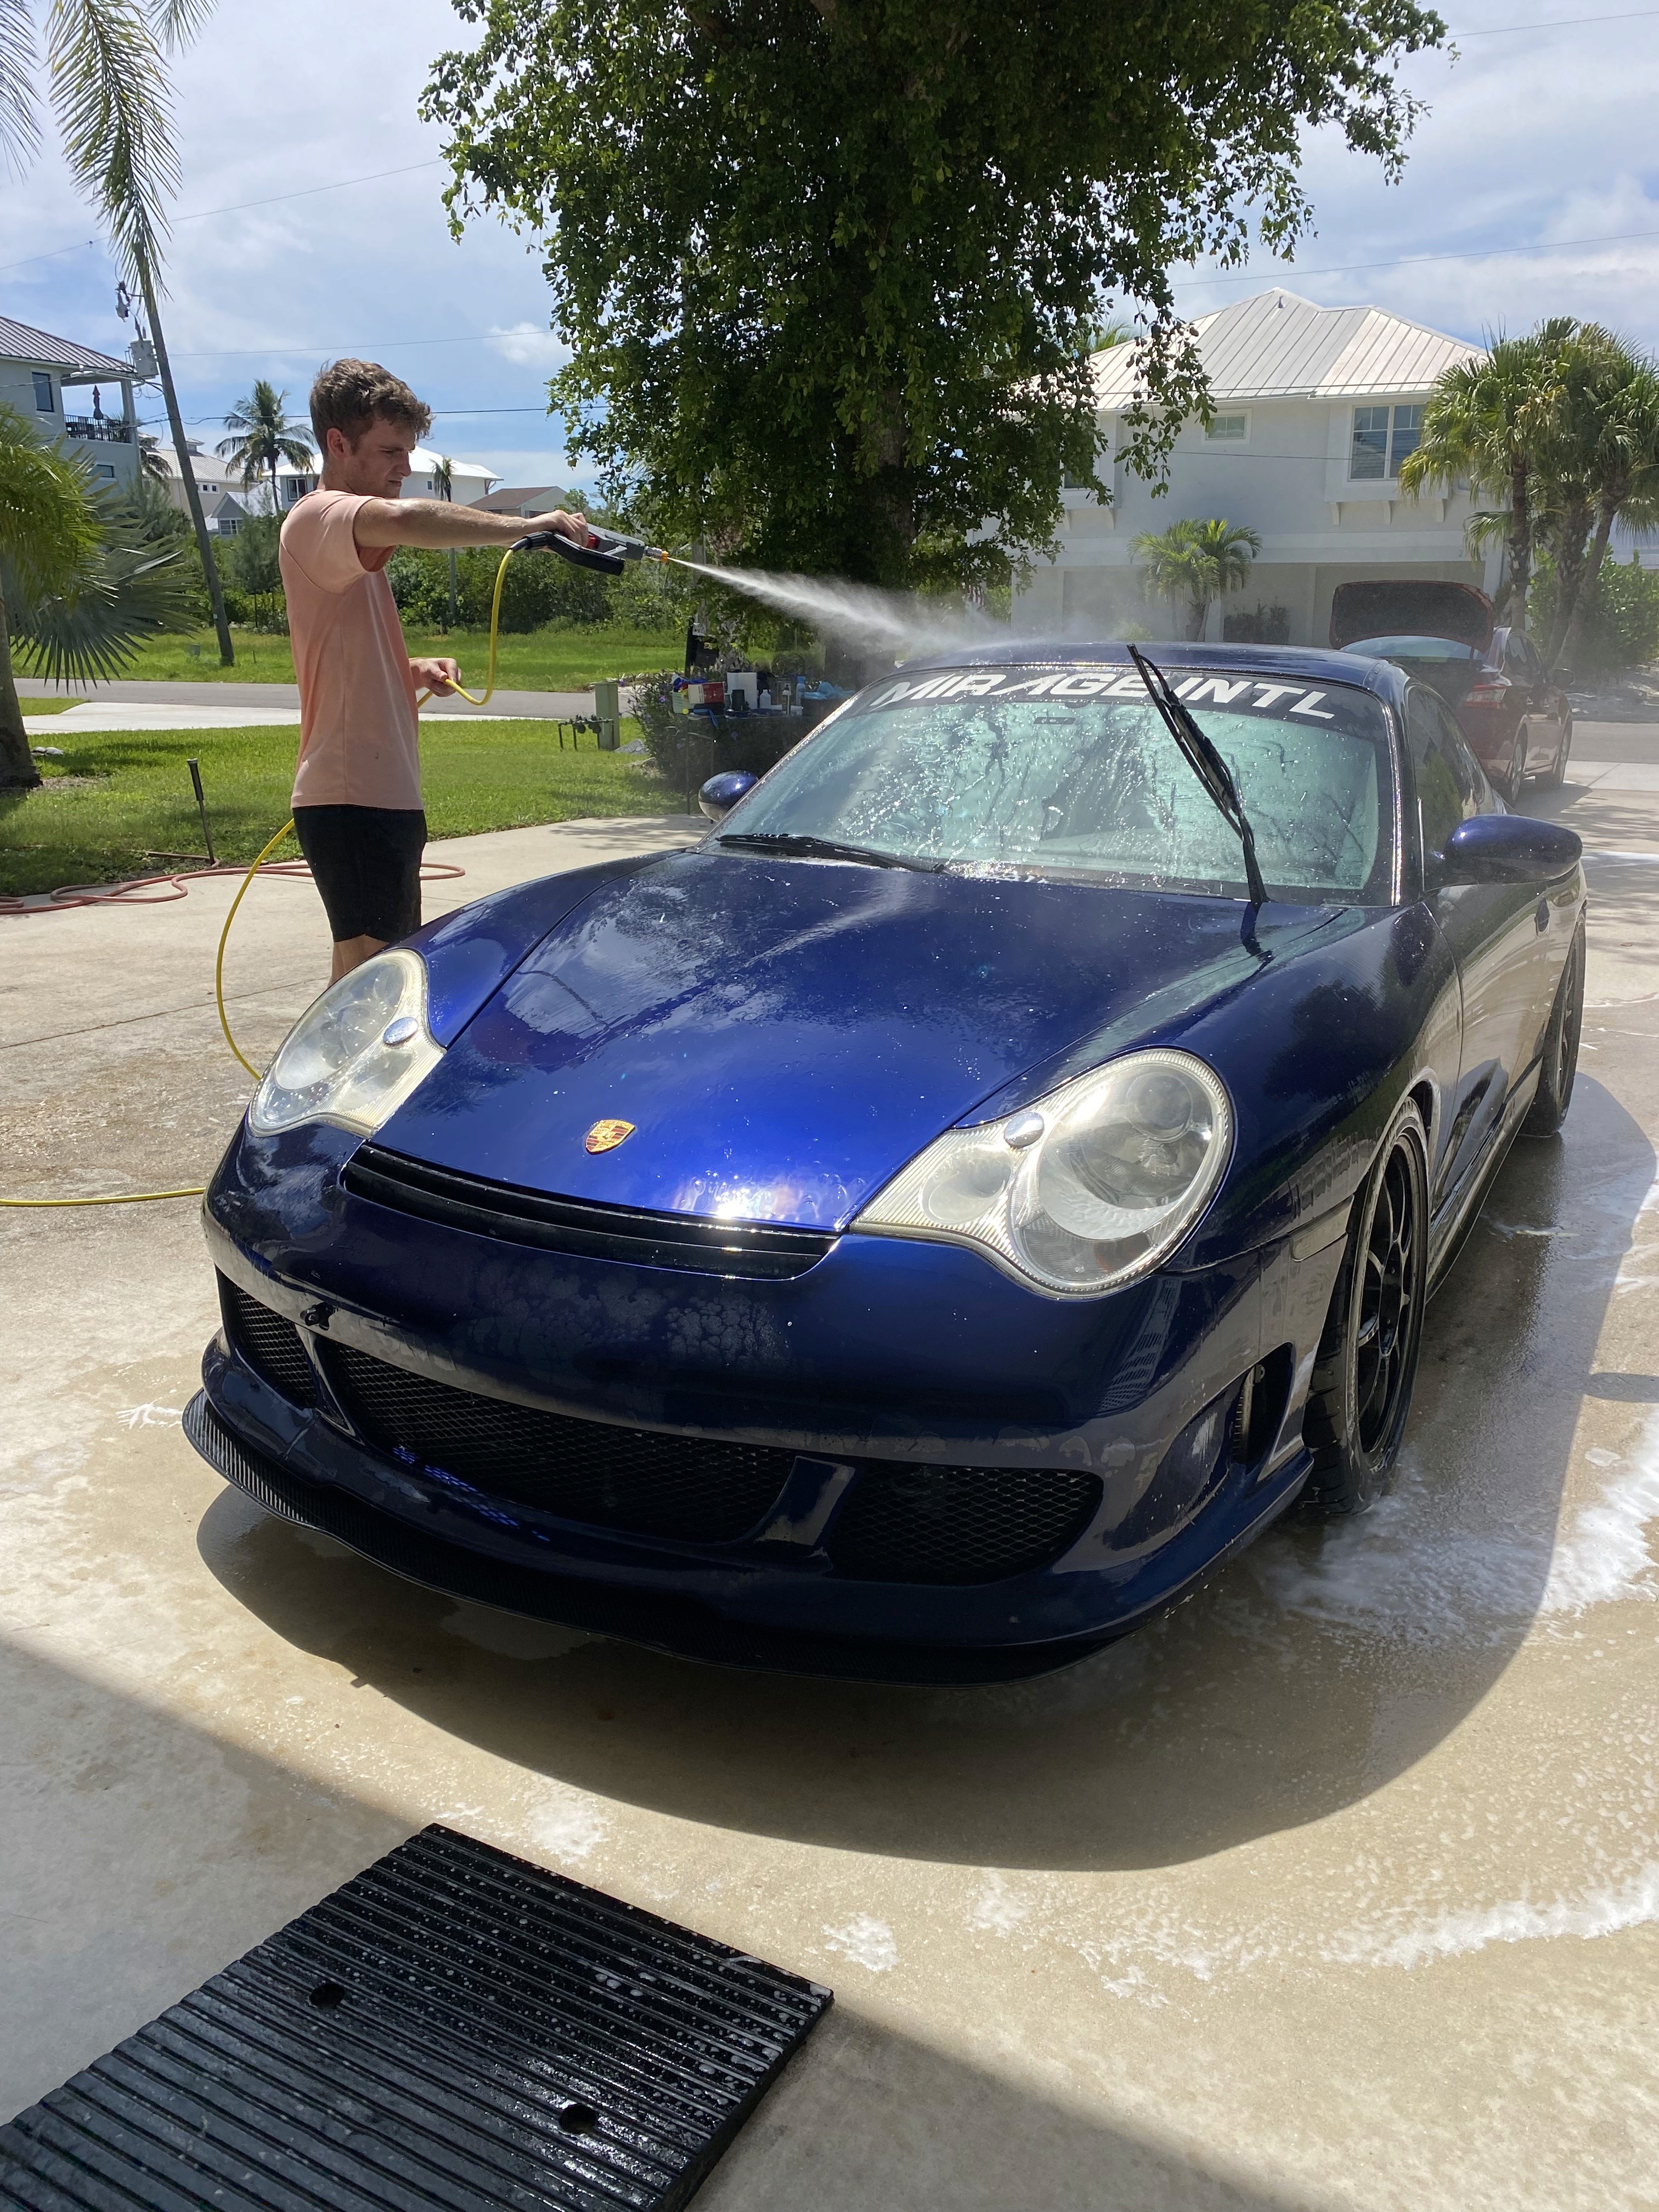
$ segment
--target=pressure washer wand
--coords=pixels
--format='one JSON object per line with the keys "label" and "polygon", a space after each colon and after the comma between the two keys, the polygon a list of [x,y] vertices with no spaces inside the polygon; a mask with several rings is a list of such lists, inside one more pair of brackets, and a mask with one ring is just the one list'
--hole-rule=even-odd
{"label": "pressure washer wand", "polygon": [[514,543],[512,551],[547,550],[556,552],[571,563],[611,575],[621,575],[629,562],[646,561],[665,564],[672,557],[660,548],[649,546],[642,540],[610,532],[590,529],[586,544],[580,544],[559,531],[547,530],[530,533]]}

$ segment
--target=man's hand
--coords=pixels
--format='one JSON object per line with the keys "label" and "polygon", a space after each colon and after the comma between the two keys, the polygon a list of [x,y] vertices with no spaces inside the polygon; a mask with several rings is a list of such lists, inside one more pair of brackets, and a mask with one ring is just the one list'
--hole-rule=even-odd
{"label": "man's hand", "polygon": [[410,672],[416,690],[428,689],[436,696],[450,696],[459,687],[459,664],[453,659],[425,658],[410,660]]}
{"label": "man's hand", "polygon": [[589,532],[585,516],[580,513],[569,514],[562,510],[556,511],[524,519],[534,528],[553,530],[582,545],[586,545]]}

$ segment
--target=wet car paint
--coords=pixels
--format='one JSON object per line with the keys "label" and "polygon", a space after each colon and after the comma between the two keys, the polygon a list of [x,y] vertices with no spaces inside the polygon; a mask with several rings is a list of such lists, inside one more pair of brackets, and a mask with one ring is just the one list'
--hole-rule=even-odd
{"label": "wet car paint", "polygon": [[[209,1396],[234,1433],[306,1484],[347,1486],[392,1520],[412,1515],[458,1545],[635,1595],[657,1589],[722,1622],[863,1644],[877,1673],[884,1644],[1062,1656],[1154,1613],[1289,1502],[1308,1470],[1298,1419],[1354,1194],[1398,1100],[1415,1091],[1430,1133],[1439,1251],[1448,1251],[1530,1092],[1525,1057],[1486,1086],[1504,1104],[1474,1144],[1450,1111],[1462,1071],[1461,983],[1410,837],[1402,832],[1394,908],[1265,908],[1249,950],[1236,902],[698,853],[525,887],[422,933],[447,1061],[376,1139],[386,1148],[505,1182],[617,1203],[796,1223],[843,1231],[826,1258],[793,1282],[740,1282],[507,1247],[387,1212],[340,1188],[356,1139],[325,1126],[234,1143],[208,1197],[210,1243],[222,1273],[299,1323],[326,1303],[326,1335],[459,1386],[597,1420],[881,1463],[1091,1468],[1103,1477],[1099,1510],[1066,1556],[1018,1582],[945,1589],[854,1583],[751,1551],[646,1543],[461,1497],[440,1470],[396,1468],[350,1437],[323,1381],[321,1409],[298,1413],[220,1345],[208,1357]],[[1170,1265],[1140,1285],[1068,1305],[1013,1283],[963,1249],[847,1231],[860,1203],[945,1126],[1001,1115],[1133,1043],[1181,1042],[1227,1080],[1238,1122],[1233,1163],[1210,1210]],[[1118,1559],[1139,1500],[1182,1431],[1267,1354],[1283,1354],[1286,1385],[1277,1428],[1252,1462],[1224,1466],[1192,1513]],[[1352,683],[1357,664],[1335,655],[1187,649],[1200,665]],[[595,1158],[579,1142],[595,1115],[627,1113],[642,1137]],[[1405,679],[1371,663],[1361,679],[1397,714]],[[1533,979],[1532,1058],[1549,1007],[1544,968]],[[681,1618],[663,1641],[696,1641]]]}

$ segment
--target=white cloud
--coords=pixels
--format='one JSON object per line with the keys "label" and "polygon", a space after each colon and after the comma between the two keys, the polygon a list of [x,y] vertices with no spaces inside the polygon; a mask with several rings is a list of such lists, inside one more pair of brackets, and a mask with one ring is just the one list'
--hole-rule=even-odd
{"label": "white cloud", "polygon": [[551,371],[569,358],[569,349],[550,329],[523,321],[505,329],[493,329],[489,335],[495,351],[505,360],[516,366]]}

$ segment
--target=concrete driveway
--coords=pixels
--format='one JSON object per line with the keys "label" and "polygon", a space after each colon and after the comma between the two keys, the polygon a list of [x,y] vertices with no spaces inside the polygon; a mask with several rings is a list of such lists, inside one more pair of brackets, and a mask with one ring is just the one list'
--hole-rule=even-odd
{"label": "concrete driveway", "polygon": [[[1046,1682],[963,1692],[894,1691],[727,1674],[452,1603],[259,1513],[198,1461],[178,1429],[216,1308],[191,1204],[9,1216],[3,1224],[9,1403],[0,1516],[5,1879],[0,1898],[0,2114],[30,2100],[417,1826],[438,1818],[834,1985],[838,2008],[708,2185],[708,2212],[1054,2212],[1365,2208],[1365,2212],[1608,2212],[1659,2202],[1659,1641],[1653,1547],[1659,1492],[1659,779],[1586,775],[1547,805],[1596,851],[1583,1061],[1565,1139],[1517,1145],[1430,1321],[1404,1468],[1395,1495],[1355,1527],[1281,1526],[1160,1627]],[[230,889],[215,882],[171,905],[4,922],[6,1187],[20,1194],[202,1181],[246,1100],[212,1015],[211,951]],[[258,884],[230,960],[235,1024],[252,1058],[266,1056],[325,972],[325,931],[307,884]],[[438,849],[469,870],[432,903],[548,868],[676,840],[690,825],[656,823],[507,832]],[[1626,771],[1659,763],[1659,730],[1631,758],[1580,731],[1582,757]]]}

